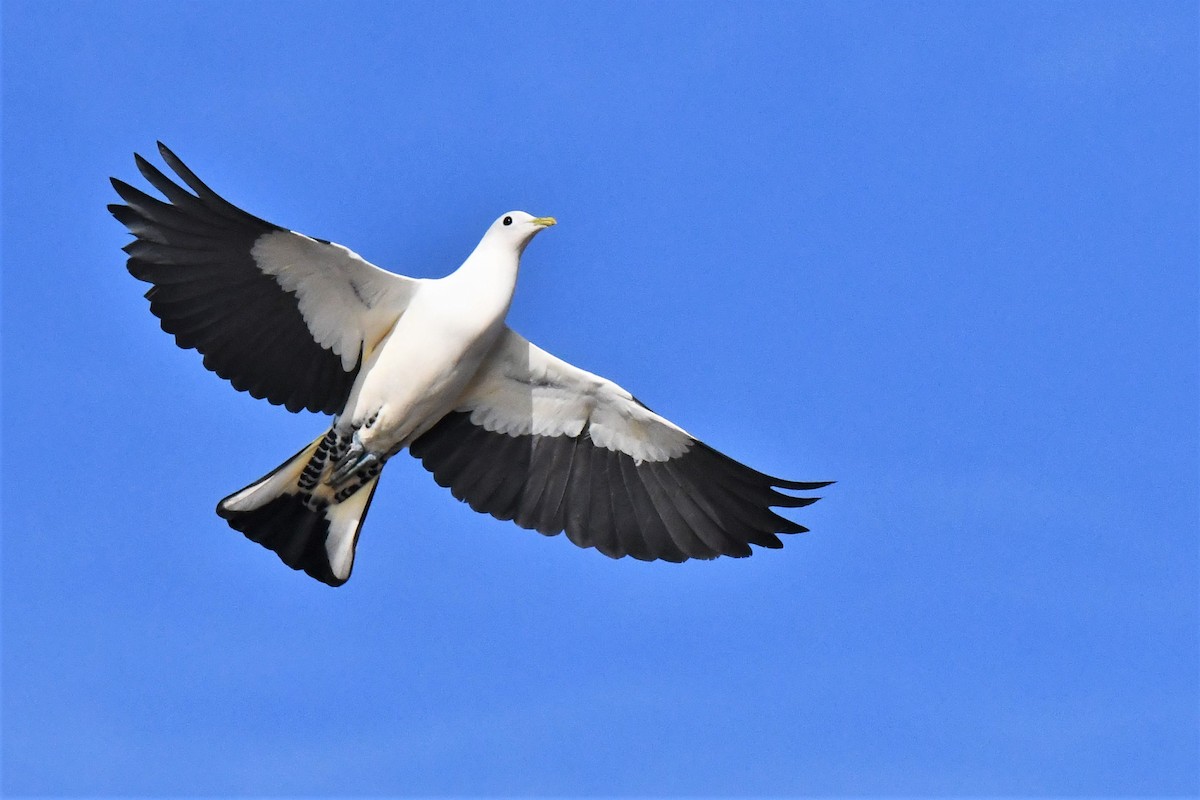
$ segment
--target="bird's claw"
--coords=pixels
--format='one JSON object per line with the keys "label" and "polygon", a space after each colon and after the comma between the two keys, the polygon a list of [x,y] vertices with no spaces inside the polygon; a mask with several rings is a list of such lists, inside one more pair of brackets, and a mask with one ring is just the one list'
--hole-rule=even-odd
{"label": "bird's claw", "polygon": [[367,451],[356,437],[344,456],[336,463],[327,483],[336,488],[357,473],[379,462],[380,458],[377,454]]}

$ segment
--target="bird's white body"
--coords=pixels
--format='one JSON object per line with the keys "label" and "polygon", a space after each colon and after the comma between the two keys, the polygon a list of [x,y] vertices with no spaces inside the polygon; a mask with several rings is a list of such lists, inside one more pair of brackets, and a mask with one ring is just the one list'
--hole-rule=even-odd
{"label": "bird's white body", "polygon": [[362,445],[370,452],[391,455],[419,437],[452,409],[502,331],[516,285],[520,253],[506,239],[489,232],[458,270],[443,278],[419,281],[419,288],[379,346],[369,356],[335,425],[341,432],[357,432]]}

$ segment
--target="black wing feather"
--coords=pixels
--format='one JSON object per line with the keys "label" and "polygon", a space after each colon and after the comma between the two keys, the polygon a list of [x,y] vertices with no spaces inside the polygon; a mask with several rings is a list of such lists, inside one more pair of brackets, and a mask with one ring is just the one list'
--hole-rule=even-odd
{"label": "black wing feather", "polygon": [[139,155],[134,156],[139,171],[168,203],[114,178],[112,184],[126,205],[109,205],[110,212],[138,238],[126,246],[128,271],[137,279],[154,284],[146,294],[152,313],[160,319],[163,330],[173,335],[179,347],[201,352],[204,365],[239,389],[293,411],[306,410],[333,414],[342,409],[362,363],[362,351],[353,370],[344,370],[340,356],[316,343],[302,316],[294,295],[283,290],[274,277],[261,271],[251,250],[262,235],[286,230],[235,207],[208,187],[174,154],[160,143],[159,150],[166,163],[192,191],[185,189]]}
{"label": "black wing feather", "polygon": [[515,436],[489,431],[471,422],[469,412],[452,412],[410,446],[410,451],[434,476],[436,481],[473,508],[550,536],[564,531],[576,546],[593,547],[615,559],[626,555],[645,560],[683,561],[689,558],[711,559],[720,555],[743,557],[752,554],[751,545],[772,548],[782,547],[777,535],[808,530],[770,510],[774,507],[803,507],[816,499],[783,494],[778,489],[816,489],[829,482],[796,482],[779,479],[751,469],[696,440],[686,452],[667,461],[638,463],[628,454],[596,446],[585,429],[579,436]]}
{"label": "black wing feather", "polygon": [[716,557],[716,553],[704,545],[683,515],[677,504],[677,495],[664,485],[661,473],[665,469],[664,462],[645,463],[638,471],[646,486],[656,511],[664,527],[680,555],[680,561],[688,558],[711,559]]}

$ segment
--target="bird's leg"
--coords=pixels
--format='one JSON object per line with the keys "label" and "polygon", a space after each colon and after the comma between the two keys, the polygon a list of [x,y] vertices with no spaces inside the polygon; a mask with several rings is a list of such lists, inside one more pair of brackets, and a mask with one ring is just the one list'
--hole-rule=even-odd
{"label": "bird's leg", "polygon": [[380,458],[378,454],[367,451],[356,432],[346,453],[337,461],[327,482],[331,486],[336,488],[347,481],[351,477],[379,462]]}

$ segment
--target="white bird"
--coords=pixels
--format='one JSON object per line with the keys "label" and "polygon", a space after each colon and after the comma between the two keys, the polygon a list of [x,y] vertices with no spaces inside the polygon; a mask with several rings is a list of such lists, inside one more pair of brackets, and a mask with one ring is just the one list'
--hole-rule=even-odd
{"label": "white bird", "polygon": [[386,460],[406,448],[446,487],[475,510],[551,536],[564,531],[575,545],[595,548],[609,557],[677,561],[751,555],[750,544],[779,549],[778,534],[807,531],[770,508],[804,506],[816,501],[777,490],[815,490],[831,482],[794,482],[765,475],[719,453],[642,404],[619,385],[552,356],[505,326],[523,251],[535,235],[556,221],[513,210],[496,220],[460,267],[442,279],[412,279],[380,269],[343,246],[276,226],[237,208],[212,191],[161,142],[160,155],[191,192],[135,153],[138,170],[167,199],[165,203],[113,177],[112,184],[125,203],[107,207],[137,238],[125,247],[130,274],[154,285],[146,294],[152,311],[181,348],[199,350],[205,366],[239,389],[295,412],[302,409],[336,415],[328,430],[266,476],[220,501],[216,511],[235,529],[278,554],[284,563],[334,587],[350,578],[358,535]]}

